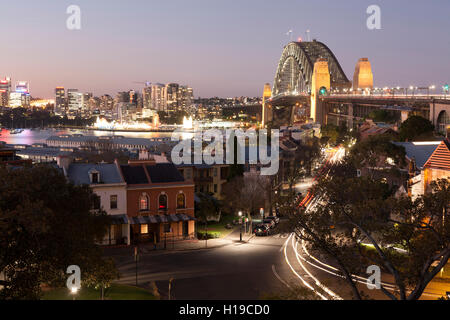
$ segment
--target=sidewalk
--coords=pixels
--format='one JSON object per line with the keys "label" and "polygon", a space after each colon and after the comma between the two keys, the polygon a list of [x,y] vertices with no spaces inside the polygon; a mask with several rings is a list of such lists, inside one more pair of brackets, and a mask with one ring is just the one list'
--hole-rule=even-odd
{"label": "sidewalk", "polygon": [[[153,243],[143,243],[139,245],[139,250],[140,254],[157,254],[157,255],[173,253],[194,251],[215,249],[235,244],[240,242],[240,231],[239,227],[224,238],[218,239],[212,239],[207,241],[203,240],[191,240],[177,241],[173,242],[168,240],[165,247],[164,240],[155,247]],[[104,249],[106,254],[111,256],[118,255],[130,255],[130,252],[134,251],[134,245],[128,247],[106,248]],[[242,234],[242,243],[248,243],[254,236],[253,234]]]}

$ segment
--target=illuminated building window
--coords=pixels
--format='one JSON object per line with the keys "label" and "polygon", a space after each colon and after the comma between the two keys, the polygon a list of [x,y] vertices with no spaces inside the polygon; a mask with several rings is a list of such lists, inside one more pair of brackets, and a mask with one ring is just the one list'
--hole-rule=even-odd
{"label": "illuminated building window", "polygon": [[185,199],[185,195],[183,193],[179,193],[181,194],[178,194],[177,199],[177,209],[185,209],[186,207]]}
{"label": "illuminated building window", "polygon": [[145,225],[141,225],[141,234],[148,234],[148,226],[146,223]]}
{"label": "illuminated building window", "polygon": [[146,195],[142,195],[140,199],[140,211],[149,211],[149,197]]}

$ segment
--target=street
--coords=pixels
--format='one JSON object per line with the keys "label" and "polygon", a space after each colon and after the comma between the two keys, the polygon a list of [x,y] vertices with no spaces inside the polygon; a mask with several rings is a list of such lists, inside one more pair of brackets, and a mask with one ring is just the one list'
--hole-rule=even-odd
{"label": "street", "polygon": [[[288,235],[275,235],[268,237],[252,237],[249,243],[239,243],[239,230],[237,230],[221,242],[225,244],[211,249],[205,249],[182,252],[161,252],[141,254],[138,266],[138,277],[140,285],[147,285],[154,280],[162,297],[167,298],[169,279],[173,278],[171,295],[172,299],[183,300],[226,300],[230,299],[245,300],[260,299],[265,294],[276,294],[287,287],[275,276],[274,271],[283,278],[290,277],[289,271],[281,251],[283,245]],[[132,256],[132,251],[129,247],[129,255],[114,255],[121,275],[119,283],[135,285],[135,263]]]}

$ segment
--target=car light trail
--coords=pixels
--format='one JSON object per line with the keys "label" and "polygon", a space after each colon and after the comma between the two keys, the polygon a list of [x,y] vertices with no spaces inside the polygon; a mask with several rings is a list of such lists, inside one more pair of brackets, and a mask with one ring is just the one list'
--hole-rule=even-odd
{"label": "car light trail", "polygon": [[284,250],[285,260],[288,265],[293,273],[301,280],[304,285],[315,293],[324,300],[328,300],[328,299],[316,290],[299,275],[291,265],[287,256],[287,245],[292,237],[293,235],[292,233],[287,240],[285,244]]}
{"label": "car light trail", "polygon": [[304,258],[299,255],[297,247],[298,243],[298,241],[293,242],[295,237],[292,237],[292,245],[296,255],[297,260],[302,268],[316,283],[316,285],[333,297],[338,300],[343,300],[342,298],[330,289],[322,284],[318,279],[311,274],[301,261],[300,256],[303,260]]}

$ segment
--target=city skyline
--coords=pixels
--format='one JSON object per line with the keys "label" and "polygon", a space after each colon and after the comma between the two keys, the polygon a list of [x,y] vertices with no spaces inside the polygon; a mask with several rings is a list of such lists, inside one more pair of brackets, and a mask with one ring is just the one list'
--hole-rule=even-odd
{"label": "city skyline", "polygon": [[[306,38],[306,30],[311,30],[310,37],[325,42],[336,55],[349,79],[359,58],[368,57],[373,66],[375,86],[443,85],[449,81],[444,76],[450,72],[450,66],[444,62],[450,51],[450,42],[444,38],[450,24],[445,14],[450,4],[443,1],[422,2],[414,1],[378,2],[382,15],[382,30],[370,30],[366,28],[367,8],[372,1],[349,1],[339,4],[324,0],[312,4],[302,1],[283,1],[271,4],[249,0],[239,4],[220,1],[199,1],[191,3],[176,0],[170,3],[153,3],[134,1],[123,4],[98,1],[91,3],[84,1],[61,1],[56,4],[46,1],[35,2],[24,1],[19,4],[10,4],[0,12],[0,26],[15,31],[3,35],[6,45],[0,54],[0,77],[10,76],[15,80],[29,81],[33,97],[53,98],[55,87],[75,88],[99,96],[130,89],[143,89],[136,82],[186,83],[195,89],[196,97],[209,97],[260,96],[265,82],[273,83],[280,51],[291,39],[288,31],[293,30],[292,39]],[[66,28],[66,9],[71,3],[81,7],[81,30],[71,31]],[[444,40],[427,46],[427,37]],[[26,41],[16,41],[18,37],[25,37]],[[183,14],[171,15],[175,11]]]}

